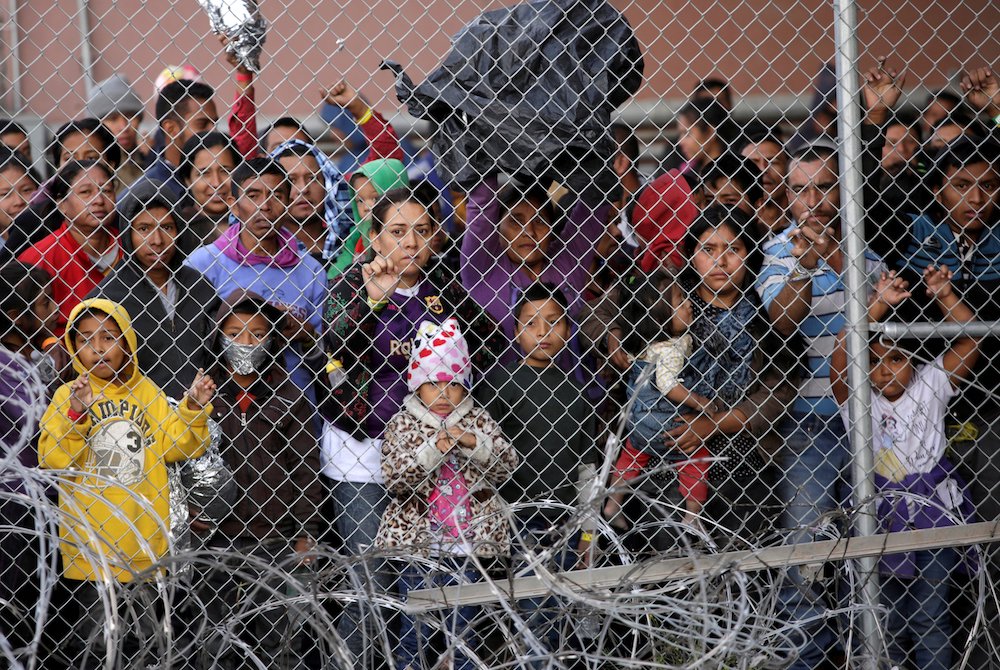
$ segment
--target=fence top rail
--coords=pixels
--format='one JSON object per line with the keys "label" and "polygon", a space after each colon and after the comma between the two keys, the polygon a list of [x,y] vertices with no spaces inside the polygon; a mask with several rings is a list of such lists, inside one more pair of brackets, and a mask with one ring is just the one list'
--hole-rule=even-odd
{"label": "fence top rail", "polygon": [[[740,551],[657,560],[637,565],[615,566],[557,573],[553,577],[578,590],[611,589],[626,583],[630,588],[637,585],[702,577],[728,570],[749,572],[821,562],[847,560],[927,549],[964,546],[1000,541],[1000,519],[965,525],[846,538],[764,548],[756,551]],[[408,610],[413,613],[428,612],[444,608],[491,603],[503,599],[516,600],[551,594],[550,581],[536,575],[507,580],[411,591],[408,595]]]}

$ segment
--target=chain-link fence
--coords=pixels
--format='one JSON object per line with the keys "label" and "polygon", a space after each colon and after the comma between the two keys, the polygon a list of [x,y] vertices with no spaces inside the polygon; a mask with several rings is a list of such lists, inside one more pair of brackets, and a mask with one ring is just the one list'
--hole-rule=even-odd
{"label": "chain-link fence", "polygon": [[3,441],[0,540],[0,657],[15,668],[492,668],[497,667],[1000,668],[997,537],[1000,500],[997,321],[1000,166],[1000,6],[988,0],[925,4],[826,2],[660,3],[547,0],[507,7],[466,2],[335,3],[180,0],[171,3],[10,1],[5,5],[0,73],[0,432]]}

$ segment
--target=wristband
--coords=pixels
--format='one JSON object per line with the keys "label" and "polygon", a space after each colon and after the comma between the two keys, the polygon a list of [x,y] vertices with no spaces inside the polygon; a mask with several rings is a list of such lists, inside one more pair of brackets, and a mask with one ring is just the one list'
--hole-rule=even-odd
{"label": "wristband", "polygon": [[245,84],[252,83],[253,79],[253,73],[245,73],[237,71],[235,78],[238,83]]}
{"label": "wristband", "polygon": [[592,542],[594,538],[594,534],[590,532],[581,532],[581,540],[587,542]]}
{"label": "wristband", "polygon": [[386,307],[389,303],[388,299],[384,299],[379,301],[373,300],[370,296],[366,299],[369,305],[374,311],[380,311]]}
{"label": "wristband", "polygon": [[373,110],[369,107],[363,115],[357,120],[356,124],[360,126],[368,122],[373,116]]}
{"label": "wristband", "polygon": [[818,267],[811,270],[804,267],[800,263],[796,262],[789,277],[789,281],[796,281],[812,279],[814,277],[824,272]]}
{"label": "wristband", "polygon": [[86,417],[86,412],[78,412],[71,407],[67,410],[67,415],[70,420],[75,423],[79,423],[82,419]]}

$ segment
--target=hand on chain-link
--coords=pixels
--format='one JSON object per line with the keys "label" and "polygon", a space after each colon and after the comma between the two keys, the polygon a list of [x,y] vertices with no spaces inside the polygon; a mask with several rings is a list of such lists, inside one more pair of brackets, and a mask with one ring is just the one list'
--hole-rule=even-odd
{"label": "hand on chain-link", "polygon": [[455,440],[445,430],[438,433],[435,444],[438,450],[443,454],[447,454],[455,445]]}
{"label": "hand on chain-link", "polygon": [[70,406],[73,411],[81,414],[86,412],[94,402],[97,402],[102,396],[95,396],[89,380],[89,374],[85,373],[79,376],[70,386]]}
{"label": "hand on chain-link", "polygon": [[186,395],[188,408],[193,411],[199,411],[209,404],[214,396],[216,389],[216,385],[213,379],[205,373],[203,369],[199,369],[193,382]]}
{"label": "hand on chain-link", "polygon": [[468,449],[474,449],[477,445],[477,440],[475,435],[457,426],[451,426],[447,432],[451,439],[459,445]]}
{"label": "hand on chain-link", "polygon": [[864,77],[863,94],[867,111],[867,118],[870,123],[880,125],[886,121],[889,111],[893,109],[898,102],[906,79],[905,73],[898,72],[894,69],[885,69],[886,55],[878,58],[878,64],[866,72]]}
{"label": "hand on chain-link", "polygon": [[870,300],[872,304],[881,302],[889,307],[895,306],[911,296],[911,291],[909,291],[909,283],[905,280],[897,276],[895,271],[881,273],[880,277],[874,288]]}
{"label": "hand on chain-link", "polygon": [[990,67],[981,67],[967,71],[961,81],[961,87],[969,104],[991,116],[1000,115],[1000,81]]}
{"label": "hand on chain-link", "polygon": [[924,269],[923,275],[927,296],[940,301],[949,298],[953,295],[953,289],[952,280],[953,274],[950,269],[943,265],[935,266],[931,265]]}
{"label": "hand on chain-link", "polygon": [[369,263],[362,265],[362,272],[368,297],[374,302],[382,302],[389,299],[395,291],[401,280],[401,276],[395,263],[389,259],[377,256]]}
{"label": "hand on chain-link", "polygon": [[243,76],[252,76],[251,72],[245,65],[241,63],[237,56],[234,52],[228,50],[229,40],[226,35],[220,34],[217,37],[224,50],[224,56],[227,62],[231,67],[235,68],[238,73]]}
{"label": "hand on chain-link", "polygon": [[818,267],[820,260],[826,260],[839,251],[839,245],[834,229],[830,227],[820,230],[810,225],[805,225],[789,230],[789,238],[792,242],[791,254],[797,258],[800,265],[809,270],[813,270]]}

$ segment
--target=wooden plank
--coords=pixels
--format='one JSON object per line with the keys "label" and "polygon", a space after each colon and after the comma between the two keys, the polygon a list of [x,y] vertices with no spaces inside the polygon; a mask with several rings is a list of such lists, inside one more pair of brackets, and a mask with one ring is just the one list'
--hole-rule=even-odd
{"label": "wooden plank", "polygon": [[[764,548],[758,551],[741,551],[667,559],[635,565],[615,566],[558,573],[557,579],[580,590],[611,589],[623,585],[629,586],[699,577],[728,569],[748,572],[830,561],[838,561],[925,549],[963,546],[1000,541],[1000,519],[993,521],[957,526],[900,532],[863,537],[854,537]],[[509,580],[496,581],[493,585],[484,583],[411,591],[408,595],[407,608],[413,614],[464,605],[485,604],[503,599],[512,600],[546,595],[551,592],[545,581],[535,575]]]}

